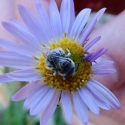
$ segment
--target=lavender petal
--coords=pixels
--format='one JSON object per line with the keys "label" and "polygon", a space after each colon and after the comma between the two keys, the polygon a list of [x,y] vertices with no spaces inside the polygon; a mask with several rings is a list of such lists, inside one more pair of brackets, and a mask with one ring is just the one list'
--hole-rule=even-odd
{"label": "lavender petal", "polygon": [[[38,90],[35,95],[35,92],[30,95],[27,99],[30,98],[28,99],[32,101],[25,100],[30,104],[27,104],[27,108],[30,108],[30,115],[35,115],[42,111],[45,107],[45,101],[44,104],[44,108],[42,104],[41,106],[40,104],[41,104],[41,102],[44,97],[44,95],[45,97],[48,92],[50,88],[45,86],[46,87],[42,87],[44,88],[40,89],[39,93]],[[40,105],[40,106],[39,106],[39,110],[37,110],[38,105],[39,105]],[[34,100],[36,101],[33,101]],[[26,105],[25,106],[26,108]]]}
{"label": "lavender petal", "polygon": [[[35,102],[38,102],[36,100],[40,98],[41,96],[40,97],[41,93],[43,98],[44,94],[47,94],[45,92],[50,90],[47,88],[46,87],[44,84],[42,84],[40,85],[33,90],[28,96],[25,101],[23,106],[26,110],[27,109],[31,108],[32,104],[33,106]],[[43,90],[43,94],[42,92]],[[35,100],[35,101],[34,102],[34,100]]]}
{"label": "lavender petal", "polygon": [[94,100],[99,107],[105,110],[110,110],[112,108],[108,105],[110,104],[108,104],[99,96],[91,91],[90,89],[85,86],[85,87],[88,91],[93,97]]}
{"label": "lavender petal", "polygon": [[101,49],[94,53],[90,54],[88,54],[85,58],[91,62],[93,62],[98,58],[104,54],[107,50],[106,50],[103,48],[101,48]]}
{"label": "lavender petal", "polygon": [[21,30],[25,31],[26,32],[30,32],[26,26],[26,25],[19,21],[12,18],[10,20],[12,24]]}
{"label": "lavender petal", "polygon": [[110,69],[112,68],[108,69],[98,68],[92,68],[92,72],[94,75],[98,75],[111,74],[116,72],[116,70],[114,69]]}
{"label": "lavender petal", "polygon": [[84,41],[87,41],[87,39],[94,28],[97,22],[97,20],[94,20],[91,24],[85,27],[83,32],[81,33],[80,40],[80,45],[82,45],[86,42]]}
{"label": "lavender petal", "polygon": [[71,22],[70,20],[70,25],[69,32],[71,28],[72,27],[75,20],[75,15],[74,4],[74,0],[70,0],[70,12],[71,18],[70,16],[71,20],[70,18]]}
{"label": "lavender petal", "polygon": [[118,100],[112,92],[110,91],[104,86],[98,82],[94,80],[89,81],[87,84],[86,84],[89,89],[99,97],[103,99],[106,103],[111,105],[113,107],[117,109],[119,109],[121,106]]}
{"label": "lavender petal", "polygon": [[99,10],[90,21],[90,23],[89,21],[85,28],[81,36],[80,40],[80,44],[83,45],[85,41],[86,41],[94,27],[99,20],[103,14],[106,8],[102,8],[104,9]]}
{"label": "lavender petal", "polygon": [[40,125],[46,125],[48,121],[54,112],[57,106],[60,94],[60,91],[57,91],[50,104],[51,105],[46,106],[48,107],[43,111],[42,116],[40,119]]}
{"label": "lavender petal", "polygon": [[6,76],[6,74],[2,74],[4,75],[0,75],[0,84],[3,83],[16,81]]}
{"label": "lavender petal", "polygon": [[36,107],[31,108],[30,113],[30,115],[35,115],[39,113],[45,109],[51,102],[54,96],[55,96],[56,90],[57,89],[54,89],[50,88],[48,92],[43,96],[43,99],[42,97],[40,101],[36,106]]}
{"label": "lavender petal", "polygon": [[89,92],[84,86],[83,88],[82,88],[78,91],[80,96],[81,96],[81,97],[83,101],[89,108],[93,113],[98,115],[99,113],[99,108],[97,104],[95,102],[92,96]]}
{"label": "lavender petal", "polygon": [[72,107],[70,97],[70,93],[68,92],[62,92],[61,101],[62,99],[62,107],[64,111],[64,115],[66,120],[68,124],[70,124],[72,119]]}
{"label": "lavender petal", "polygon": [[22,45],[15,42],[4,39],[0,38],[0,46],[4,48],[13,52],[15,52],[21,54],[25,56],[31,57],[34,53],[31,51],[26,47]]}
{"label": "lavender petal", "polygon": [[8,77],[18,81],[35,81],[40,80],[43,78],[37,73],[38,72],[33,69],[25,69],[23,70],[19,70],[11,72],[7,74]]}
{"label": "lavender petal", "polygon": [[110,65],[114,64],[114,62],[110,60],[106,60],[104,61],[103,61],[96,63],[92,65],[92,68],[102,68],[112,66]]}
{"label": "lavender petal", "polygon": [[71,5],[70,0],[63,0],[61,4],[60,14],[62,23],[62,28],[64,33],[68,33],[70,25],[71,17],[70,18],[71,13],[70,12],[71,10],[70,3]]}
{"label": "lavender petal", "polygon": [[48,40],[52,39],[53,37],[53,31],[51,25],[49,16],[46,11],[44,7],[41,3],[40,1],[36,1],[36,8],[39,20],[41,27],[44,27],[44,30],[47,34],[47,36],[46,36]]}
{"label": "lavender petal", "polygon": [[44,42],[44,44],[48,45],[46,37],[47,33],[43,32],[44,29],[43,29],[39,23],[27,9],[21,5],[18,5],[18,9],[21,16],[26,25],[30,31],[39,41],[40,42]]}
{"label": "lavender petal", "polygon": [[12,100],[15,101],[19,101],[24,99],[28,97],[31,92],[41,85],[41,81],[34,81],[36,82],[31,82],[22,88],[12,96]]}
{"label": "lavender petal", "polygon": [[86,105],[82,100],[78,92],[74,92],[73,95],[73,101],[75,110],[78,116],[83,123],[86,124],[88,123],[88,109]]}
{"label": "lavender petal", "polygon": [[97,37],[84,47],[84,51],[87,51],[89,49],[97,42],[101,39],[101,36],[99,36]]}
{"label": "lavender petal", "polygon": [[50,0],[49,13],[50,11],[50,19],[51,25],[53,29],[55,37],[54,35],[54,39],[57,38],[61,38],[62,36],[62,27],[60,14],[57,6],[54,0]]}
{"label": "lavender petal", "polygon": [[83,29],[90,14],[91,10],[92,9],[83,9],[78,15],[75,20],[70,33],[70,37],[75,37],[76,41],[80,35],[80,34]]}
{"label": "lavender petal", "polygon": [[14,68],[21,69],[28,69],[33,68],[33,65],[36,64],[36,61],[29,57],[26,57],[16,53],[12,52],[4,51],[0,51],[0,65],[2,66]]}
{"label": "lavender petal", "polygon": [[17,27],[6,22],[3,22],[2,24],[6,30],[12,34],[22,42],[23,42],[24,45],[28,46],[31,50],[32,51],[37,52],[35,51],[39,50],[39,46],[40,46],[37,39],[34,37],[32,36],[34,35],[32,35],[28,32],[19,28],[20,27]]}

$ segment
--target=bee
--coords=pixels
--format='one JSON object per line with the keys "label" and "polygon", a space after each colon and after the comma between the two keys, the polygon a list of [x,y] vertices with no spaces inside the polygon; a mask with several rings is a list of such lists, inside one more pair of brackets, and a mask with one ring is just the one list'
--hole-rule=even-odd
{"label": "bee", "polygon": [[71,54],[69,50],[67,49],[66,48],[67,54],[65,54],[64,50],[61,48],[57,48],[52,50],[51,50],[46,54],[46,58],[45,63],[46,61],[46,67],[48,70],[52,70],[54,71],[53,75],[56,75],[57,74],[63,77],[64,80],[71,78],[75,73],[76,72],[76,68],[75,64],[72,60],[72,59],[69,58]]}

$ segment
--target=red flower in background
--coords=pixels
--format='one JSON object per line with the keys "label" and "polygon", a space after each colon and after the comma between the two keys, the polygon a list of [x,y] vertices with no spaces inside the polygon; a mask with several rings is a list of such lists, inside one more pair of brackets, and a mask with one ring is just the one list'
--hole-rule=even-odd
{"label": "red flower in background", "polygon": [[84,8],[88,8],[87,7],[92,9],[93,11],[97,11],[102,8],[105,7],[107,8],[106,12],[109,13],[113,14],[117,14],[124,10],[125,8],[125,0],[112,0],[114,1],[110,0],[74,0],[75,4],[75,7],[77,11],[75,12],[78,12]]}

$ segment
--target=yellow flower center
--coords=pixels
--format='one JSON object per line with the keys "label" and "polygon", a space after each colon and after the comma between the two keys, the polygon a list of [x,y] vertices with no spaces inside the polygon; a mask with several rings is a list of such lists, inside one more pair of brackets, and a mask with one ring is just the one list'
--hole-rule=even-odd
{"label": "yellow flower center", "polygon": [[83,49],[83,46],[80,46],[77,42],[66,37],[64,37],[58,42],[51,42],[50,45],[50,49],[62,48],[67,55],[67,48],[70,51],[71,55],[69,58],[74,62],[76,67],[76,71],[74,75],[70,78],[65,80],[62,76],[58,74],[54,75],[51,75],[55,72],[52,70],[50,70],[46,68],[45,55],[42,55],[38,60],[38,66],[37,68],[43,77],[44,77],[43,82],[44,82],[48,85],[54,88],[55,86],[57,89],[64,90],[74,91],[80,88],[85,84],[87,83],[87,82],[90,78],[92,74],[91,73],[91,63],[86,60],[83,58],[86,53]]}

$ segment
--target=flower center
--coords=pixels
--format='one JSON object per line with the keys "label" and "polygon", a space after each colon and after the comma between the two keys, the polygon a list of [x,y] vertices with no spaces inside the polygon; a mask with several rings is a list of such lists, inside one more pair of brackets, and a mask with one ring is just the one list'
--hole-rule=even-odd
{"label": "flower center", "polygon": [[[92,74],[91,71],[91,63],[86,60],[83,58],[86,53],[83,49],[83,46],[78,45],[78,43],[77,42],[66,37],[64,37],[58,42],[51,42],[50,45],[50,49],[53,50],[57,48],[62,48],[66,55],[67,53],[67,49],[69,50],[70,54],[71,54],[69,58],[74,62],[76,69],[74,75],[71,75],[73,76],[67,79],[64,79],[64,77],[57,73],[54,75],[53,75],[55,71],[53,70],[55,69],[47,69],[46,66],[47,66],[46,61],[46,55],[43,55],[39,58],[38,63],[38,68],[42,76],[44,77],[43,82],[44,82],[54,88],[55,86],[57,89],[64,90],[74,91],[80,88],[85,84],[87,83],[87,82],[90,78]],[[56,61],[55,63],[57,63]]]}

